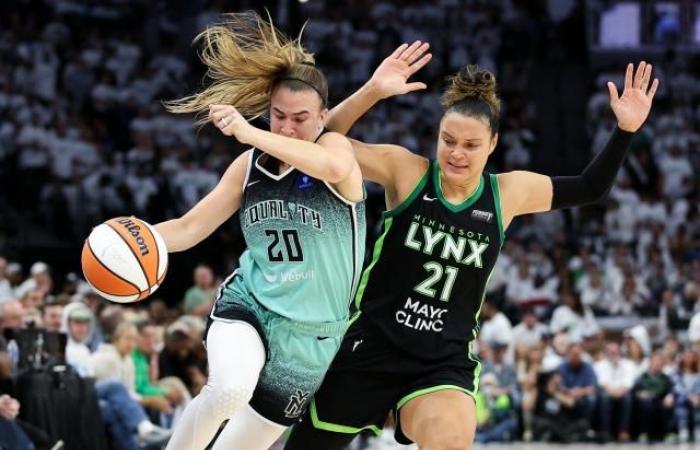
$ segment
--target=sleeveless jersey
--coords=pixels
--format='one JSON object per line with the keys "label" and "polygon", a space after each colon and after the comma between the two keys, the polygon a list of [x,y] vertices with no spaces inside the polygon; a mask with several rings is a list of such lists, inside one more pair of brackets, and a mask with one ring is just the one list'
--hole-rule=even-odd
{"label": "sleeveless jersey", "polygon": [[417,358],[429,360],[445,359],[469,352],[469,343],[474,340],[478,331],[478,318],[486,287],[500,250],[504,236],[502,227],[498,186],[495,175],[484,174],[476,191],[460,205],[453,205],[444,198],[441,188],[439,164],[431,160],[429,168],[407,199],[392,211],[384,212],[382,232],[375,243],[372,261],[363,273],[355,300],[355,306],[361,313],[362,318],[375,326],[393,343]]}
{"label": "sleeveless jersey", "polygon": [[240,221],[247,248],[240,258],[238,272],[250,293],[266,308],[289,319],[305,322],[335,322],[347,319],[351,300],[356,290],[364,254],[366,229],[364,201],[356,203],[343,199],[328,183],[311,177],[290,166],[284,173],[278,174],[277,160],[255,148],[249,161],[240,214]]}

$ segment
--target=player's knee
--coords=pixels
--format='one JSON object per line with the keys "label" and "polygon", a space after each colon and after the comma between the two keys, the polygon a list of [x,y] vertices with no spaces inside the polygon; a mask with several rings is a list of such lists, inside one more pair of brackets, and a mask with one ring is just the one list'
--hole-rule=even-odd
{"label": "player's knee", "polygon": [[213,410],[215,415],[224,419],[228,419],[249,402],[253,394],[254,386],[249,386],[243,383],[227,383],[220,386],[213,387],[210,392]]}

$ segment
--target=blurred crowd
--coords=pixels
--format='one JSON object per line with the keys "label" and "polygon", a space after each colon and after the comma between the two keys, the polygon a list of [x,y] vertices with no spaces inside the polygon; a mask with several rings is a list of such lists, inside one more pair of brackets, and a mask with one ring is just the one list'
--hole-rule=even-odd
{"label": "blurred crowd", "polygon": [[[14,1],[0,4],[0,177],[7,189],[0,189],[0,327],[66,333],[66,361],[81,375],[94,380],[109,435],[125,449],[164,441],[182,407],[206,381],[206,357],[201,341],[217,284],[231,270],[237,254],[225,254],[226,264],[196,267],[191,289],[129,307],[110,304],[96,296],[77,274],[78,267],[58,267],[24,259],[17,252],[17,237],[51,246],[58,242],[79,243],[96,223],[125,213],[155,222],[184,213],[215,185],[221,173],[242,148],[209,128],[193,129],[192,118],[166,114],[161,101],[189,93],[199,85],[203,72],[189,43],[193,35],[222,12],[257,7],[256,2],[212,0],[165,2],[118,0],[97,2]],[[700,82],[690,60],[671,52],[653,64],[662,84],[649,122],[633,141],[631,152],[606,202],[594,206],[523,217],[513,222],[489,286],[478,348],[483,365],[478,403],[479,441],[540,440],[700,440],[700,364],[700,151]],[[367,141],[397,143],[426,156],[432,156],[441,79],[469,61],[496,72],[505,106],[498,148],[488,170],[535,169],[537,109],[526,100],[535,36],[541,34],[542,21],[521,1],[438,0],[429,3],[417,1],[275,2],[270,12],[280,27],[296,31],[307,17],[304,39],[328,77],[333,105],[362,84],[380,61],[402,42],[421,38],[432,44],[433,59],[419,76],[431,89],[385,102],[375,108],[352,130],[352,136]],[[602,147],[615,124],[608,105],[605,81],[621,83],[625,59],[591,73],[586,123],[591,157]],[[0,373],[15,376],[22,360],[12,339],[0,341]],[[375,232],[384,197],[376,186],[369,186],[368,222]],[[1,391],[0,420],[12,422],[22,408],[10,392]],[[103,408],[116,403],[133,412],[131,422]]]}

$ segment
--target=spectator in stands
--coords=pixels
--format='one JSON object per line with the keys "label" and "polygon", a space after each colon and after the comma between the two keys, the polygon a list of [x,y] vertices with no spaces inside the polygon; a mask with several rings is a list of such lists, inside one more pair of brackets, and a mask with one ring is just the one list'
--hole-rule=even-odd
{"label": "spectator in stands", "polygon": [[533,432],[535,440],[547,442],[571,442],[584,439],[588,424],[586,420],[578,418],[575,407],[576,400],[562,385],[562,378],[560,372],[554,367],[543,366],[543,370],[538,377],[537,384],[537,401],[534,409]]}
{"label": "spectator in stands", "polygon": [[0,303],[6,300],[13,298],[13,293],[12,288],[6,274],[7,265],[7,261],[4,257],[0,256]]}
{"label": "spectator in stands", "polygon": [[83,303],[72,303],[63,308],[61,331],[67,334],[67,342],[65,354],[66,358],[66,362],[74,368],[80,376],[85,377],[92,376],[94,373],[92,367],[92,352],[87,343],[91,332],[94,327],[94,318],[92,313]]}
{"label": "spectator in stands", "polygon": [[531,348],[540,346],[544,337],[548,332],[548,327],[539,321],[533,309],[527,309],[523,314],[521,322],[513,328],[513,342],[516,348],[516,354],[521,354],[526,355]]}
{"label": "spectator in stands", "polygon": [[479,338],[479,353],[489,354],[491,350],[488,344],[496,342],[505,342],[509,345],[508,359],[512,360],[510,348],[513,342],[512,332],[513,332],[511,323],[505,314],[501,312],[497,306],[491,301],[485,301],[482,307],[481,314],[482,323]]}
{"label": "spectator in stands", "polygon": [[42,318],[43,320],[43,326],[46,331],[53,332],[61,332],[62,325],[63,311],[64,307],[63,304],[53,301],[55,302],[48,303],[44,305]]}
{"label": "spectator in stands", "polygon": [[165,346],[159,357],[159,372],[161,377],[174,376],[184,381],[192,396],[196,395],[206,382],[206,377],[202,368],[202,358],[198,356],[194,349],[195,346],[201,346],[201,340],[195,340],[190,334],[190,329],[181,321],[177,321],[166,329],[165,342]]}
{"label": "spectator in stands", "polygon": [[6,394],[0,395],[0,447],[4,450],[34,450],[35,446],[24,431],[15,420],[19,413],[20,405],[18,401]]}
{"label": "spectator in stands", "polygon": [[0,316],[0,329],[13,328],[21,329],[24,328],[24,315],[25,311],[21,303],[16,300],[11,300],[0,304],[1,311]]}
{"label": "spectator in stands", "polygon": [[25,292],[20,299],[20,301],[25,309],[29,310],[30,309],[40,308],[43,306],[46,293],[39,289],[32,289]]}
{"label": "spectator in stands", "polygon": [[144,407],[153,409],[163,413],[172,413],[172,406],[169,399],[163,395],[141,396],[136,391],[136,372],[133,360],[131,356],[137,345],[138,333],[136,326],[132,322],[124,321],[117,326],[108,343],[103,343],[92,356],[91,363],[93,372],[97,380],[117,380],[124,384],[131,396],[139,401]]}
{"label": "spectator in stands", "polygon": [[148,321],[141,321],[136,324],[138,332],[137,346],[131,355],[135,369],[135,392],[142,397],[163,397],[168,400],[174,409],[173,413],[174,417],[172,421],[173,426],[183,408],[191,398],[183,382],[176,377],[160,378],[158,371],[158,357],[159,353],[155,348],[155,327]]}
{"label": "spectator in stands", "polygon": [[193,276],[194,281],[194,285],[186,291],[184,299],[184,310],[185,314],[192,314],[207,318],[213,305],[216,292],[216,281],[212,270],[208,265],[201,264],[195,268]]}
{"label": "spectator in stands", "polygon": [[582,345],[574,343],[568,347],[566,360],[559,368],[559,373],[561,376],[561,386],[567,394],[574,400],[573,409],[573,418],[586,420],[587,429],[591,429],[592,427],[595,404],[595,395],[598,384],[596,374],[592,366],[588,362],[584,361]]}
{"label": "spectator in stands", "polygon": [[647,370],[649,362],[648,356],[651,352],[651,343],[647,329],[642,325],[637,325],[624,331],[625,343],[625,350],[627,358],[636,366],[636,379]]}
{"label": "spectator in stands", "polygon": [[543,356],[543,350],[539,347],[532,347],[525,353],[521,353],[521,357],[518,364],[518,381],[522,396],[523,439],[527,442],[533,440],[533,417],[538,395],[538,386],[537,381],[542,368]]}
{"label": "spectator in stands", "polygon": [[599,413],[598,417],[600,433],[599,437],[602,442],[608,442],[611,438],[611,433],[616,432],[615,435],[620,442],[627,442],[630,438],[630,419],[632,403],[632,389],[636,379],[637,373],[635,365],[629,360],[621,356],[621,352],[619,344],[615,342],[608,342],[605,347],[604,358],[593,365],[599,385],[598,396]]}
{"label": "spectator in stands", "polygon": [[490,343],[491,353],[489,360],[485,361],[482,370],[484,374],[492,373],[496,378],[496,384],[491,388],[499,387],[501,391],[495,393],[499,394],[505,394],[509,396],[512,404],[518,409],[521,401],[521,396],[517,380],[517,374],[514,367],[506,359],[506,355],[510,342],[501,337],[495,341]]}
{"label": "spectator in stands", "polygon": [[569,342],[581,342],[584,336],[589,336],[594,335],[599,331],[599,327],[590,308],[582,304],[580,296],[575,292],[567,289],[563,289],[560,294],[562,304],[554,310],[550,323],[550,330],[554,334],[561,332],[566,333]]}
{"label": "spectator in stands", "polygon": [[512,401],[507,389],[499,381],[495,372],[487,372],[480,379],[480,389],[476,397],[477,423],[477,429],[475,441],[480,443],[499,442],[508,442],[514,437],[517,426],[517,420],[515,414],[517,410]]}
{"label": "spectator in stands", "polygon": [[610,291],[604,280],[602,270],[596,265],[592,263],[586,274],[579,279],[576,287],[580,294],[581,301],[584,306],[589,306],[595,315],[609,315],[610,301]]}
{"label": "spectator in stands", "polygon": [[686,350],[682,354],[677,366],[677,370],[671,374],[673,385],[675,408],[675,414],[678,427],[679,441],[683,443],[688,442],[691,436],[691,430],[693,431],[692,435],[695,441],[700,437],[695,434],[695,429],[700,429],[700,413],[697,392],[693,392],[700,384],[700,361],[697,353],[691,350]]}
{"label": "spectator in stands", "polygon": [[649,360],[649,367],[637,380],[633,389],[634,405],[634,417],[633,422],[636,426],[636,431],[641,442],[650,441],[660,441],[672,430],[673,410],[674,406],[673,383],[670,377],[662,372],[664,360],[660,352],[653,352]]}
{"label": "spectator in stands", "polygon": [[53,281],[49,267],[45,262],[36,262],[31,266],[30,271],[31,277],[18,286],[15,290],[15,296],[21,298],[28,292],[32,290],[40,290],[44,295],[52,292],[53,288]]}

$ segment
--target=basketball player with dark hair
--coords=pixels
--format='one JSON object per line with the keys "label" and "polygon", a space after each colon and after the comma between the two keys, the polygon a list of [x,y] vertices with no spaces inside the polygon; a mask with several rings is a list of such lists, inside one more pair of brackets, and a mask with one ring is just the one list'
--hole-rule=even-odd
{"label": "basketball player with dark hair", "polygon": [[[634,133],[641,127],[648,115],[659,80],[651,81],[652,66],[641,61],[635,72],[632,64],[628,65],[621,97],[613,83],[608,83],[611,106],[618,124],[605,147],[578,176],[552,177],[526,171],[495,174],[484,173],[484,168],[498,141],[500,106],[494,74],[469,65],[450,78],[450,83],[442,97],[444,112],[439,125],[436,160],[430,160],[395,145],[374,145],[351,141],[365,178],[384,186],[387,209],[383,215],[383,227],[375,245],[372,260],[363,272],[355,300],[356,314],[335,359],[301,424],[295,426],[285,450],[341,450],[363,429],[379,434],[390,410],[396,414],[396,439],[402,443],[415,442],[421,450],[468,449],[473,442],[476,422],[474,397],[478,387],[481,364],[471,350],[479,329],[479,316],[485,289],[504,240],[504,232],[516,216],[587,204],[601,198],[611,187]],[[415,43],[401,46],[381,64],[367,84],[331,111],[328,127],[344,134],[378,100],[426,87],[421,83],[408,83],[408,78],[428,61],[427,44]]]}

